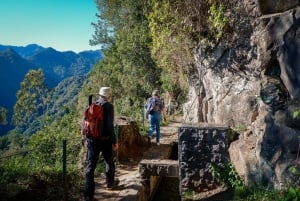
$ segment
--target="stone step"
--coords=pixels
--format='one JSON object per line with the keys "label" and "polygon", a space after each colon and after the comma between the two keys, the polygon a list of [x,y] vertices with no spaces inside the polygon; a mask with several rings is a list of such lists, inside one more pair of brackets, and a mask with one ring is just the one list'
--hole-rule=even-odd
{"label": "stone step", "polygon": [[139,172],[142,178],[148,178],[151,176],[173,177],[178,177],[179,175],[179,169],[178,160],[168,160],[164,159],[166,160],[142,160],[139,164]]}

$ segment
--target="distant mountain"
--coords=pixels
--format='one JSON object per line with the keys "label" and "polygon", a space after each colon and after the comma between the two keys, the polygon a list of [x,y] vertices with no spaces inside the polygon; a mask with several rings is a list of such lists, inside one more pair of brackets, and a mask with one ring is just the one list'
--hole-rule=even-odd
{"label": "distant mountain", "polygon": [[9,48],[12,49],[20,55],[21,57],[26,58],[33,55],[42,50],[45,49],[45,48],[36,44],[31,44],[24,47],[22,46],[17,46],[5,45],[1,45],[0,43],[0,51],[1,51],[5,50]]}
{"label": "distant mountain", "polygon": [[52,48],[46,48],[29,57],[28,56],[28,61],[42,68],[44,72],[46,79],[47,84],[52,87],[57,85],[61,80],[71,76],[82,75],[86,75],[91,69],[95,62],[101,58],[100,51],[92,52],[85,52],[78,54],[72,51],[60,52]]}
{"label": "distant mountain", "polygon": [[16,92],[20,87],[20,82],[24,79],[24,75],[30,70],[28,69],[36,69],[36,66],[28,61],[29,60],[24,59],[12,49],[7,49],[1,52],[0,53],[0,95],[1,93],[0,104],[2,106],[12,106],[15,100],[15,96]]}
{"label": "distant mountain", "polygon": [[64,113],[65,112],[61,110],[61,106],[74,106],[76,109],[77,103],[78,96],[77,98],[77,96],[80,91],[83,84],[86,79],[86,76],[73,76],[65,79],[60,82],[54,89],[51,94],[52,98],[50,101],[47,115],[51,116],[55,115],[61,117]]}
{"label": "distant mountain", "polygon": [[[20,82],[23,81],[25,74],[31,69],[36,69],[40,68],[43,70],[45,77],[45,82],[49,88],[53,88],[59,84],[63,80],[69,77],[76,76],[86,76],[97,61],[101,60],[101,54],[100,50],[96,51],[84,51],[77,54],[77,53],[70,51],[60,52],[52,48],[45,48],[36,44],[32,44],[25,47],[13,46],[0,45],[0,106],[7,108],[9,111],[9,117],[8,121],[10,122],[12,115],[14,105],[16,101],[16,94],[20,87]],[[0,135],[7,131],[12,125],[0,125]]]}
{"label": "distant mountain", "polygon": [[[24,79],[24,75],[28,72],[29,69],[34,69],[37,67],[31,63],[25,59],[24,59],[18,54],[13,50],[9,48],[1,52],[0,53],[0,92],[1,96],[0,101],[0,106],[7,108],[9,112],[8,122],[12,116],[13,107],[16,101],[16,93],[20,87],[20,82]],[[9,130],[13,126],[9,125],[0,125],[0,134]]]}
{"label": "distant mountain", "polygon": [[101,59],[101,54],[100,50],[90,51],[83,51],[78,54],[72,51],[68,51],[62,52],[56,50],[52,48],[45,48],[41,46],[35,44],[31,44],[24,47],[20,46],[10,46],[0,45],[0,52],[8,49],[12,49],[17,53],[24,59],[31,63],[36,67],[43,69],[45,76],[45,81],[49,87],[53,87],[57,85],[60,81],[68,77],[76,75],[86,75],[90,70],[95,63]]}
{"label": "distant mountain", "polygon": [[[77,104],[78,96],[79,91],[80,91],[83,84],[86,79],[86,76],[73,76],[65,79],[60,82],[50,93],[51,93],[49,102],[47,108],[47,116],[51,118],[51,119],[52,120],[48,119],[48,122],[61,117],[68,112],[68,108],[72,108],[72,107],[76,108]],[[32,124],[28,125],[28,127],[24,132],[24,134],[31,135],[37,131],[41,129],[41,124],[38,122],[40,122],[42,118],[37,118]]]}

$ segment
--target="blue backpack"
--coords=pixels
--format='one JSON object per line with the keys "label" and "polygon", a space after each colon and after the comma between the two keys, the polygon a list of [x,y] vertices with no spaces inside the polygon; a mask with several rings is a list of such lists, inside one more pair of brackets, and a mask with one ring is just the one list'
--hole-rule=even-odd
{"label": "blue backpack", "polygon": [[155,98],[151,97],[148,101],[146,110],[146,114],[151,114],[161,112],[161,111],[163,108],[163,104],[160,98]]}

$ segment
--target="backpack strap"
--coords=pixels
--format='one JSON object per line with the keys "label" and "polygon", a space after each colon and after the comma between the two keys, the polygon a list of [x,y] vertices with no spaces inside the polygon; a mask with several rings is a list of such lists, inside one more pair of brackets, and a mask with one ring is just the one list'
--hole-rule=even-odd
{"label": "backpack strap", "polygon": [[88,100],[88,104],[91,105],[93,101],[92,102],[93,98],[93,95],[89,95]]}

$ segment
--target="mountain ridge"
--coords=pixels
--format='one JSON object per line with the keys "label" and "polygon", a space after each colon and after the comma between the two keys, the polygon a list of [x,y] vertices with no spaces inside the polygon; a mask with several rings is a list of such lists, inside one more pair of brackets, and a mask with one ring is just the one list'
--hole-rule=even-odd
{"label": "mountain ridge", "polygon": [[71,50],[63,51],[56,50],[55,48],[49,47],[44,47],[40,45],[32,43],[33,44],[30,44],[23,46],[10,45],[6,45],[0,44],[0,51],[2,51],[8,48],[10,48],[17,52],[20,55],[25,58],[29,56],[31,56],[40,51],[44,49],[52,48],[53,49],[59,52],[64,53],[68,52],[72,52],[76,54],[80,54],[87,52],[100,52],[100,48],[99,50],[84,50],[80,51],[77,53],[76,52]]}
{"label": "mountain ridge", "polygon": [[[43,70],[45,79],[45,84],[52,89],[59,85],[60,82],[67,78],[75,76],[86,76],[90,71],[96,62],[100,60],[102,57],[100,50],[94,50],[96,51],[89,50],[78,53],[71,51],[60,52],[51,47],[45,48],[36,44],[30,44],[24,47],[8,45],[0,45],[0,78],[1,82],[0,87],[0,93],[2,98],[0,98],[0,107],[4,107],[9,110],[8,121],[10,123],[13,111],[13,107],[16,101],[16,93],[20,88],[20,84],[23,80],[27,72],[31,69],[36,69],[40,68]],[[0,125],[0,135],[2,135],[13,127],[10,125]]]}

